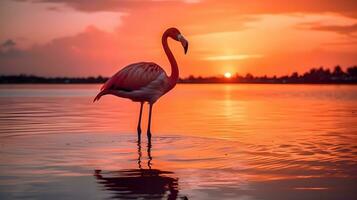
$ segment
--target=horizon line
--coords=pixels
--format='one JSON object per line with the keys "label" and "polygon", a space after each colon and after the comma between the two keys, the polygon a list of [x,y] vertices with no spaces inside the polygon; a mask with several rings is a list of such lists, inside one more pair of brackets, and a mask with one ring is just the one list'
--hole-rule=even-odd
{"label": "horizon line", "polygon": [[[32,77],[45,78],[101,78],[99,77],[105,78],[109,78],[113,75],[108,76],[100,75],[90,75],[78,76],[72,75],[68,76],[64,75],[57,75],[51,76],[43,75],[39,75],[24,73],[19,73],[17,74],[0,74],[0,77],[22,76]],[[291,76],[296,73],[299,76],[303,75],[312,71],[313,70],[320,70],[320,69],[329,71],[331,72],[330,68],[326,68],[322,66],[318,67],[315,67],[311,68],[307,71],[303,72],[299,74],[298,72],[294,71],[289,74],[281,75],[266,75],[268,74],[262,75],[255,75],[249,72],[245,73],[245,75],[241,75],[240,73],[232,73],[232,77],[230,79],[241,77],[251,76],[259,78],[265,77],[269,78],[273,78],[274,77],[279,78],[289,76]],[[224,74],[219,74],[207,76],[201,75],[195,75],[191,74],[185,77],[179,77],[180,79],[197,78],[224,78]],[[332,71],[337,69],[335,68],[340,68],[342,72],[346,73],[348,69],[353,68],[357,68],[357,64],[351,66],[346,68],[346,70],[343,70],[341,66],[339,65],[334,66]]]}

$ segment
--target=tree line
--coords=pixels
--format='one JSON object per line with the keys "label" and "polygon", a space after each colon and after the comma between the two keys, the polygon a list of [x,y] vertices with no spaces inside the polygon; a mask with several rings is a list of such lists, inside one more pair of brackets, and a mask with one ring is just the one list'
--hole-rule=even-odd
{"label": "tree line", "polygon": [[[302,74],[295,72],[290,75],[282,76],[279,77],[275,76],[267,77],[269,76],[255,76],[249,73],[244,76],[238,74],[228,79],[223,77],[219,77],[211,76],[213,77],[190,76],[186,78],[180,78],[179,83],[273,83],[292,83],[296,84],[301,83],[319,83],[324,84],[333,83],[357,84],[357,66],[353,66],[348,68],[344,71],[340,66],[336,66],[333,70],[322,68],[324,67],[310,69],[309,71]],[[32,75],[21,74],[19,75],[4,75],[0,76],[0,84],[35,84],[39,83],[46,84],[66,84],[91,83],[103,83],[108,80],[108,77],[96,76],[98,77],[44,77]]]}
{"label": "tree line", "polygon": [[231,78],[228,79],[223,77],[198,77],[190,76],[186,78],[180,80],[180,82],[185,83],[247,83],[307,83],[353,83],[357,83],[357,66],[348,67],[345,72],[340,66],[336,66],[332,71],[330,69],[326,69],[322,67],[318,68],[313,68],[303,74],[299,74],[295,72],[290,75],[280,76],[281,77],[273,76],[269,77],[265,75],[266,76],[255,76],[249,73],[244,76],[237,74]]}

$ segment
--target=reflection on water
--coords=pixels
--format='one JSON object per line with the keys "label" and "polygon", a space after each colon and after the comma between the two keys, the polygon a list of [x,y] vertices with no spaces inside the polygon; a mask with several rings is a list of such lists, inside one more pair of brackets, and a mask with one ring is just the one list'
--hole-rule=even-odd
{"label": "reflection on water", "polygon": [[[141,148],[141,143],[142,142],[138,141],[138,169],[123,169],[118,171],[104,172],[101,170],[95,170],[94,176],[96,177],[98,183],[104,186],[105,190],[107,190],[114,193],[112,198],[123,199],[136,199],[140,198],[149,199],[166,199],[173,200],[178,198],[178,178],[174,176],[173,172],[158,170],[160,169],[152,169],[151,166],[152,158],[151,153],[151,149],[152,145],[149,143],[147,147],[147,152],[148,160],[146,169],[142,167],[142,163],[141,159],[142,155]],[[187,199],[187,197],[182,197],[182,199]]]}
{"label": "reflection on water", "polygon": [[[93,105],[92,100],[98,89],[99,85],[0,85],[0,199],[98,199],[140,197],[192,199],[357,199],[357,191],[357,87],[352,85],[258,85],[180,85],[160,100],[154,107],[152,147],[138,145],[136,132],[137,116],[140,106],[132,102],[107,96]],[[147,117],[147,106],[142,114]],[[142,124],[147,124],[145,117]]]}
{"label": "reflection on water", "polygon": [[176,199],[178,194],[177,185],[177,179],[169,177],[173,173],[171,172],[162,171],[155,169],[131,169],[125,170],[116,171],[108,173],[97,172],[95,176],[100,184],[104,186],[107,191],[115,192],[112,198],[123,199],[136,199],[140,198],[153,199]]}

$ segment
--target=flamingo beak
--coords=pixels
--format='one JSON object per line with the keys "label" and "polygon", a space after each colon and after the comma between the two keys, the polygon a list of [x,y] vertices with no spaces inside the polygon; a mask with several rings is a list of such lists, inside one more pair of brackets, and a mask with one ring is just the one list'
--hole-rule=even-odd
{"label": "flamingo beak", "polygon": [[178,37],[178,39],[181,43],[184,49],[184,53],[186,54],[188,50],[188,41],[180,34]]}
{"label": "flamingo beak", "polygon": [[188,43],[186,39],[184,44],[181,45],[183,45],[185,54],[187,54],[188,48]]}

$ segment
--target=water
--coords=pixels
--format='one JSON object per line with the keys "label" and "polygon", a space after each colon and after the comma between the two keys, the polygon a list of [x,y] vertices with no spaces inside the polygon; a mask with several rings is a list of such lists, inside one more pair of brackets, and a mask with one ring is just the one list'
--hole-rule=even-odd
{"label": "water", "polygon": [[[141,199],[334,199],[357,199],[357,86],[347,85],[235,85],[179,85],[155,104],[153,110],[152,130],[153,134],[152,145],[148,146],[145,135],[141,143],[137,143],[136,126],[139,109],[139,104],[114,97],[106,96],[96,103],[91,103],[100,85],[0,85],[0,199]],[[144,134],[147,126],[147,107],[145,107],[142,125]]]}

